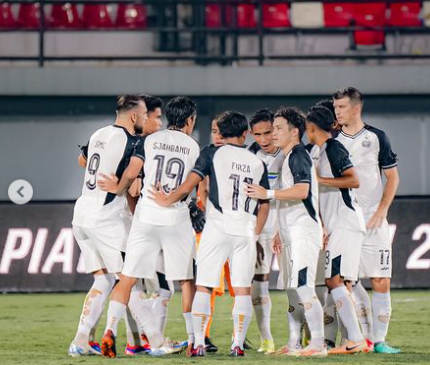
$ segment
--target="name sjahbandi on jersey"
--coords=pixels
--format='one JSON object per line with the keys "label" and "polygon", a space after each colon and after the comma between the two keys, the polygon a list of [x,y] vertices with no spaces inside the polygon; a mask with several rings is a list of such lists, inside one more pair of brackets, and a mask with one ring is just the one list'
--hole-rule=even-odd
{"label": "name sjahbandi on jersey", "polygon": [[359,202],[364,214],[366,221],[376,212],[383,194],[383,186],[381,172],[382,169],[389,169],[397,166],[397,157],[391,148],[390,142],[386,134],[381,130],[366,124],[363,129],[354,135],[350,135],[341,131],[336,139],[342,143],[350,153],[351,158],[360,180],[360,186],[356,191]]}
{"label": "name sjahbandi on jersey", "polygon": [[[354,193],[351,189],[320,185],[320,209],[323,222],[326,229],[329,234],[336,228],[344,228],[356,231],[361,231],[365,232],[365,226],[363,214]],[[330,138],[320,147],[319,168],[320,176],[327,178],[338,178],[343,176],[344,171],[354,167],[349,157],[349,153],[345,147],[337,140]]]}
{"label": "name sjahbandi on jersey", "polygon": [[121,196],[106,192],[100,189],[97,184],[98,177],[100,173],[110,176],[112,172],[120,179],[124,171],[128,165],[136,144],[140,137],[131,135],[125,128],[115,125],[110,125],[96,131],[91,137],[88,144],[88,148],[87,163],[81,197],[77,201],[74,209],[73,224],[83,227],[95,227],[99,221],[118,215],[125,209],[127,203],[125,195]]}
{"label": "name sjahbandi on jersey", "polygon": [[144,162],[144,175],[142,195],[137,208],[140,209],[140,219],[142,222],[156,225],[173,225],[177,223],[179,219],[189,219],[188,201],[182,201],[177,203],[170,207],[161,207],[152,200],[148,198],[148,190],[155,186],[159,186],[166,193],[168,193],[183,183],[193,167],[199,155],[199,147],[196,141],[186,134],[180,131],[167,129],[150,135],[144,138],[143,142],[135,151],[134,156],[141,158]]}
{"label": "name sjahbandi on jersey", "polygon": [[[258,158],[264,162],[268,171],[268,178],[271,191],[274,190],[279,189],[279,179],[285,156],[280,148],[274,154],[265,153],[259,146],[255,141],[249,148],[250,151],[255,154]],[[264,227],[262,233],[274,234],[276,230],[277,201],[273,198],[270,202],[270,208],[269,215],[266,222]]]}
{"label": "name sjahbandi on jersey", "polygon": [[245,194],[245,184],[257,184],[269,190],[269,185],[266,167],[262,161],[244,147],[230,144],[221,147],[209,146],[203,149],[192,171],[197,174],[203,179],[209,175],[209,199],[207,210],[207,219],[219,219],[223,220],[225,233],[240,236],[253,236],[256,222],[256,217],[258,210],[258,200],[250,198]]}
{"label": "name sjahbandi on jersey", "polygon": [[297,144],[287,155],[283,164],[281,174],[280,189],[288,189],[299,183],[305,183],[310,185],[309,193],[307,198],[303,200],[282,200],[279,202],[278,219],[280,227],[287,230],[291,227],[299,225],[302,226],[320,226],[318,203],[318,185],[315,167],[308,152],[302,144]]}

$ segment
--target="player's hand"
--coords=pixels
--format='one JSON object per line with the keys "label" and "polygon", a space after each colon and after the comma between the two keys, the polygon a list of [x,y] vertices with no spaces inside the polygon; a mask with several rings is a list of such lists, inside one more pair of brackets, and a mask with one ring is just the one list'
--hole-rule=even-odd
{"label": "player's hand", "polygon": [[260,241],[256,241],[257,257],[256,269],[257,267],[261,267],[265,257],[264,249],[260,243],[258,242]]}
{"label": "player's hand", "polygon": [[327,247],[329,239],[329,235],[325,227],[323,227],[323,250],[326,251],[327,249]]}
{"label": "player's hand", "polygon": [[274,254],[280,254],[282,251],[282,241],[281,241],[279,233],[277,233],[274,237],[272,241],[272,250]]}
{"label": "player's hand", "polygon": [[161,187],[160,183],[159,182],[156,186],[152,185],[150,189],[149,188],[147,196],[148,198],[153,200],[159,205],[163,207],[168,207],[171,205],[168,200],[171,194],[171,192],[170,191],[167,195]]}
{"label": "player's hand", "polygon": [[380,208],[378,208],[378,209],[373,215],[370,219],[367,224],[367,228],[370,229],[374,229],[379,228],[383,225],[382,224],[387,217],[387,210]]}
{"label": "player's hand", "polygon": [[[114,194],[118,194],[118,184],[119,180],[117,176],[113,173],[112,173],[108,176],[102,173],[99,173],[99,177],[97,181],[98,186],[104,191],[106,191]],[[99,178],[101,177],[102,179]]]}
{"label": "player's hand", "polygon": [[196,233],[201,233],[206,223],[205,214],[192,200],[188,206],[190,214],[190,216],[193,228],[194,229]]}
{"label": "player's hand", "polygon": [[246,184],[245,191],[246,195],[252,198],[259,199],[267,199],[267,191],[265,188],[258,185],[250,184]]}

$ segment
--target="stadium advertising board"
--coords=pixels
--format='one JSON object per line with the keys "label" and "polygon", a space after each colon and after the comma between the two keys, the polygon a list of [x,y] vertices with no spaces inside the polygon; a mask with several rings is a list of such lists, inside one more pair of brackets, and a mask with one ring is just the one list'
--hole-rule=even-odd
{"label": "stadium advertising board", "polygon": [[[40,292],[65,291],[87,291],[92,282],[92,278],[84,273],[84,267],[79,249],[73,237],[71,223],[73,203],[35,203],[22,206],[11,204],[0,204],[0,291],[5,292],[35,291]],[[430,198],[419,199],[397,199],[392,206],[389,217],[391,233],[393,240],[393,288],[430,288]],[[381,260],[386,259],[385,253],[381,251]]]}

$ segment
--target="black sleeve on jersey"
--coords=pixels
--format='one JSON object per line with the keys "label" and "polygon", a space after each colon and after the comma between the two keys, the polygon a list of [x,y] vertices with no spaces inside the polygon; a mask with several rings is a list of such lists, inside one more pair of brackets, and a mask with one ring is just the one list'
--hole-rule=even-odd
{"label": "black sleeve on jersey", "polygon": [[79,149],[80,147],[81,153],[86,160],[88,159],[88,147],[89,143],[88,141],[86,145],[81,145],[83,146],[78,145]]}
{"label": "black sleeve on jersey", "polygon": [[213,158],[215,153],[217,149],[217,147],[216,147],[212,145],[206,147],[201,151],[199,156],[192,171],[192,172],[197,173],[203,180],[210,172],[210,168],[213,162]]}
{"label": "black sleeve on jersey", "polygon": [[261,149],[257,142],[255,142],[249,146],[248,150],[253,153],[255,154]]}
{"label": "black sleeve on jersey", "polygon": [[268,172],[266,164],[263,162],[264,171],[260,181],[259,184],[261,186],[268,190],[270,189],[270,186],[268,178]]}
{"label": "black sleeve on jersey", "polygon": [[289,167],[293,176],[294,184],[301,183],[311,183],[311,176],[312,160],[309,154],[303,146],[299,145],[299,146],[295,147],[291,154],[289,158]]}
{"label": "black sleeve on jersey", "polygon": [[370,126],[366,126],[368,130],[376,134],[379,141],[379,148],[378,160],[380,169],[389,169],[397,166],[397,155],[392,151],[390,142],[388,136],[383,131],[376,128]]}
{"label": "black sleeve on jersey", "polygon": [[144,146],[145,148],[145,143],[146,137],[142,137],[138,139],[134,147],[133,154],[132,152],[132,157],[136,157],[141,158],[144,162],[145,160],[145,151]]}
{"label": "black sleeve on jersey", "polygon": [[343,176],[343,172],[349,168],[354,167],[349,157],[349,153],[342,143],[332,138],[326,141],[327,146],[326,147],[326,153],[334,178]]}

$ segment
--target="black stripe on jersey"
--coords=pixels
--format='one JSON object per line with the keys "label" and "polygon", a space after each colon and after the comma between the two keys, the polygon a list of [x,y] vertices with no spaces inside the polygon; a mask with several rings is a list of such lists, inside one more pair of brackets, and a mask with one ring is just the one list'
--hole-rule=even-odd
{"label": "black stripe on jersey", "polygon": [[257,144],[259,143],[255,142],[251,144],[248,149],[249,151],[255,154],[260,150],[261,150],[261,147]]}
{"label": "black stripe on jersey", "polygon": [[335,277],[336,275],[340,275],[341,273],[341,260],[342,256],[340,255],[331,260],[331,278]]}
{"label": "black stripe on jersey", "polygon": [[299,269],[298,278],[298,287],[306,286],[307,284],[307,273],[308,269],[307,267],[300,270]]}
{"label": "black stripe on jersey", "polygon": [[353,135],[348,134],[341,129],[340,133],[346,137],[353,139],[354,139],[361,135],[366,130],[364,126],[362,129],[355,134]]}
{"label": "black stripe on jersey", "polygon": [[305,144],[305,149],[309,152],[307,153],[311,153],[312,150],[315,145],[310,143],[309,142],[306,146]]}
{"label": "black stripe on jersey", "polygon": [[311,172],[312,166],[312,160],[304,145],[302,144],[297,144],[292,150],[288,161],[290,170],[293,176],[294,184],[301,183],[306,183],[310,184],[309,193],[306,199],[302,200],[303,203],[308,213],[312,219],[318,222],[315,209],[312,203],[312,176]]}
{"label": "black stripe on jersey", "polygon": [[385,133],[379,129],[369,125],[365,125],[365,129],[373,133],[377,136],[379,143],[378,160],[380,169],[389,169],[397,166],[398,162],[397,155],[392,151],[391,146],[389,139]]}
{"label": "black stripe on jersey", "polygon": [[[342,177],[344,171],[354,166],[353,165],[349,158],[349,153],[342,143],[337,140],[331,138],[326,141],[326,147],[325,151],[329,162],[332,174],[336,178]],[[353,210],[355,210],[352,204],[351,196],[348,188],[339,188],[344,202],[346,206]]]}
{"label": "black stripe on jersey", "polygon": [[[142,143],[143,143],[143,139],[141,142],[139,141],[143,138],[138,136],[133,136],[124,128],[117,126],[116,127],[123,129],[126,134],[127,138],[127,142],[123,152],[123,156],[119,163],[115,174],[118,178],[120,180],[124,172],[128,165],[133,154],[135,150],[135,147],[138,142]],[[107,193],[105,200],[104,205],[106,205],[112,202],[117,195],[112,193]]]}

